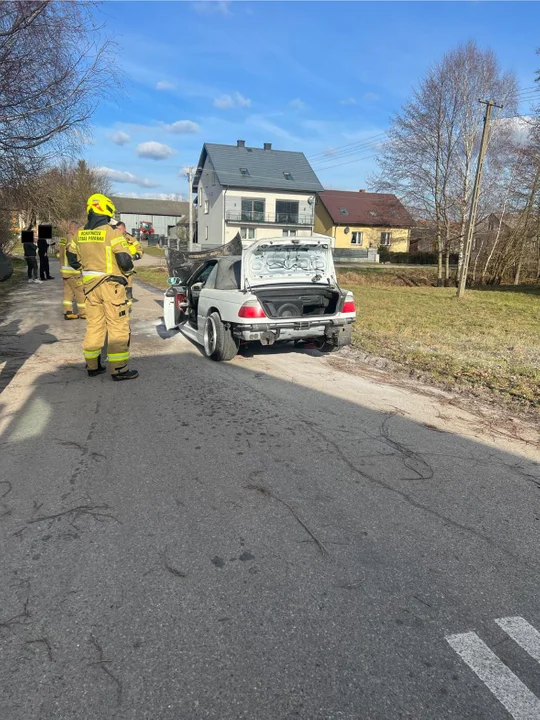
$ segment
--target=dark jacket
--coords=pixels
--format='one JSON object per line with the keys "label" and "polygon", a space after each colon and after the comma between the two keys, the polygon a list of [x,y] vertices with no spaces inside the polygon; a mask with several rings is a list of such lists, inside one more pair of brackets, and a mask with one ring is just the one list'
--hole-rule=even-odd
{"label": "dark jacket", "polygon": [[28,257],[36,257],[37,252],[37,248],[36,244],[32,243],[23,243],[24,254],[25,258]]}
{"label": "dark jacket", "polygon": [[38,238],[38,252],[40,256],[43,256],[47,254],[48,249],[49,245],[47,240],[42,238]]}

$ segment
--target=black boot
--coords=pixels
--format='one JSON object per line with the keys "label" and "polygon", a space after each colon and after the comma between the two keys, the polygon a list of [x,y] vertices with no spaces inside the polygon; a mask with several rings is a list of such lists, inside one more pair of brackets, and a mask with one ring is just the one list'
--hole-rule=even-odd
{"label": "black boot", "polygon": [[106,372],[106,368],[101,365],[101,362],[99,358],[98,360],[98,367],[94,369],[87,368],[88,376],[91,377],[95,377]]}
{"label": "black boot", "polygon": [[112,379],[115,381],[134,379],[138,377],[138,371],[134,370],[125,370],[112,374]]}

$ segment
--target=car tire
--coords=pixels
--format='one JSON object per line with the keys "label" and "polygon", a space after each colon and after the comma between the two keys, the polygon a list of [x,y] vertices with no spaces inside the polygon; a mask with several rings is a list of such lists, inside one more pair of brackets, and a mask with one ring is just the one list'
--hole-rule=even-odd
{"label": "car tire", "polygon": [[318,350],[322,352],[334,352],[342,348],[351,344],[352,340],[352,325],[347,325],[340,328],[336,335],[329,337],[315,338],[314,343]]}
{"label": "car tire", "polygon": [[203,343],[204,354],[210,359],[216,361],[228,361],[233,359],[238,353],[238,345],[232,334],[230,329],[225,326],[217,312],[212,312],[206,319],[204,328]]}

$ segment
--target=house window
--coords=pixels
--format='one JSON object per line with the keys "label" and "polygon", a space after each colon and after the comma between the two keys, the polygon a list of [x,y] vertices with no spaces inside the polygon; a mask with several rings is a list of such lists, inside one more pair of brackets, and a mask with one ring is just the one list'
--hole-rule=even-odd
{"label": "house window", "polygon": [[247,227],[241,227],[240,230],[241,239],[244,240],[251,240],[255,239],[255,228]]}
{"label": "house window", "polygon": [[363,232],[361,231],[355,231],[351,233],[351,241],[350,239],[351,244],[360,245],[362,245],[363,241]]}
{"label": "house window", "polygon": [[294,230],[283,229],[282,232],[282,236],[285,237],[296,237],[298,231]]}
{"label": "house window", "polygon": [[207,225],[205,228],[205,240],[208,241],[209,231],[209,229]]}
{"label": "house window", "polygon": [[276,222],[288,224],[298,224],[299,218],[299,205],[298,201],[294,201],[276,200]]}
{"label": "house window", "polygon": [[292,174],[289,172],[283,172],[283,174],[286,180],[291,181],[293,180]]}
{"label": "house window", "polygon": [[387,246],[391,244],[391,232],[381,232],[381,235],[380,244],[383,245]]}
{"label": "house window", "polygon": [[343,208],[340,208],[340,211],[342,215],[347,215],[349,214],[347,209]]}
{"label": "house window", "polygon": [[241,220],[245,222],[264,222],[265,218],[265,199],[247,199],[243,198],[241,202]]}
{"label": "house window", "polygon": [[209,213],[209,202],[206,198],[204,201],[204,213],[207,214]]}
{"label": "house window", "polygon": [[249,176],[249,172],[247,168],[240,168],[240,172],[242,176]]}

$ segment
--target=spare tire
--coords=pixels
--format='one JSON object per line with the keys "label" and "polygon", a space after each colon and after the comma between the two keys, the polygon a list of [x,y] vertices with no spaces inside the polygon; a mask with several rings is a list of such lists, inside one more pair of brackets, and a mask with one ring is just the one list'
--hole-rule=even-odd
{"label": "spare tire", "polygon": [[0,282],[10,279],[13,273],[13,266],[11,262],[3,252],[4,251],[0,250]]}

